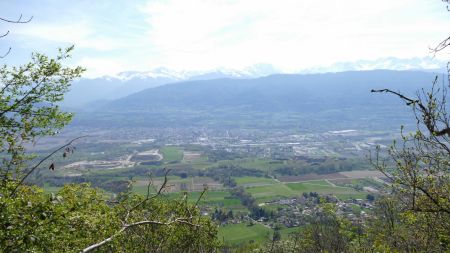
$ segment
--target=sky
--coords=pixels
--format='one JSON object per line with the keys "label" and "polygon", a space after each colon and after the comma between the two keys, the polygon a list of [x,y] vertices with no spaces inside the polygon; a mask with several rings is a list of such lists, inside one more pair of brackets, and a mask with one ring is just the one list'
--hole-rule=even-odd
{"label": "sky", "polygon": [[[448,36],[450,31],[450,14],[440,0],[381,0],[375,1],[353,0],[270,0],[143,0],[139,1],[91,0],[18,0],[14,1],[0,0],[0,18],[16,19],[22,14],[25,18],[33,16],[32,21],[26,24],[11,24],[0,21],[0,34],[10,30],[8,36],[0,39],[0,55],[12,46],[11,54],[0,60],[1,64],[20,64],[28,61],[31,53],[35,51],[55,55],[57,48],[76,45],[69,65],[80,65],[87,68],[86,77],[95,77],[115,74],[125,71],[144,71],[159,67],[165,67],[176,70],[209,70],[219,68],[238,69],[261,63],[270,64],[285,72],[293,72],[303,69],[336,63],[363,60],[373,60],[386,57],[409,58],[431,56],[429,49]],[[438,58],[449,59],[448,54],[438,54]]]}

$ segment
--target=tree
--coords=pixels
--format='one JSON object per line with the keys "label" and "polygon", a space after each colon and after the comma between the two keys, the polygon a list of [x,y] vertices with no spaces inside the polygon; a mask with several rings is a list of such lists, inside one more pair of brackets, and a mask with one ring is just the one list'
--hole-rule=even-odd
{"label": "tree", "polygon": [[[365,234],[368,236],[362,245],[363,249],[376,249],[377,252],[446,252],[448,249],[448,238],[444,239],[447,232],[440,223],[448,221],[440,219],[434,215],[427,213],[421,213],[403,210],[403,206],[399,199],[395,196],[386,196],[378,200],[374,212],[374,218],[370,220],[366,223],[366,229]],[[359,251],[364,251],[359,248]]]}
{"label": "tree", "polygon": [[[21,186],[15,198],[0,197],[0,251],[5,252],[81,252],[159,252],[213,252],[219,245],[216,235],[217,227],[210,219],[201,216],[196,205],[190,204],[184,199],[168,201],[160,198],[148,198],[134,194],[128,194],[118,201],[105,201],[105,193],[86,184],[73,184],[64,186],[59,192],[50,195],[38,187],[34,186]],[[4,195],[4,191],[0,188],[0,194]]]}
{"label": "tree", "polygon": [[36,53],[32,55],[30,63],[17,67],[9,67],[5,65],[0,68],[0,137],[0,153],[3,158],[0,173],[2,187],[6,186],[7,182],[15,178],[18,184],[22,183],[25,178],[31,171],[25,169],[26,162],[34,157],[25,153],[25,145],[34,141],[38,137],[55,135],[61,129],[70,122],[73,114],[61,111],[57,103],[63,100],[63,94],[69,90],[71,80],[80,76],[84,69],[80,67],[71,68],[62,66],[62,61],[70,57],[73,46],[59,51],[57,58],[50,58],[42,54]]}
{"label": "tree", "polygon": [[[201,215],[198,206],[199,198],[195,204],[188,204],[187,197],[172,201],[160,198],[167,185],[167,170],[163,185],[158,189],[152,189],[153,184],[149,182],[147,196],[141,196],[128,191],[108,201],[105,193],[86,184],[68,185],[55,194],[46,193],[39,187],[25,184],[28,177],[52,156],[62,152],[63,158],[74,150],[72,145],[79,137],[58,148],[40,160],[26,152],[26,145],[35,142],[36,138],[54,135],[71,121],[73,114],[62,111],[59,106],[73,79],[80,77],[84,69],[80,67],[71,68],[63,66],[62,62],[70,57],[73,46],[60,51],[54,59],[38,53],[33,53],[29,63],[18,67],[9,67],[5,65],[0,68],[0,156],[2,160],[0,167],[0,252],[7,252],[104,252],[183,252],[213,252],[219,245],[217,238],[217,227],[210,219]],[[52,163],[48,168],[54,170],[56,166]],[[0,18],[0,21],[11,22],[4,19]]]}
{"label": "tree", "polygon": [[[400,143],[394,142],[387,151],[388,155],[387,160],[380,156],[381,149],[378,147],[372,161],[375,167],[391,180],[393,202],[380,202],[385,204],[389,203],[393,212],[389,215],[384,215],[380,217],[390,217],[385,222],[389,226],[378,226],[388,232],[385,241],[390,250],[408,251],[407,245],[415,245],[412,249],[417,251],[426,250],[430,252],[438,252],[448,250],[450,246],[450,131],[450,118],[447,106],[448,95],[447,90],[450,83],[450,76],[447,75],[446,80],[436,77],[430,90],[423,89],[417,93],[415,97],[408,97],[398,92],[386,89],[371,91],[393,94],[405,102],[413,111],[417,122],[415,131],[407,133],[401,127],[401,138]],[[450,37],[444,40],[431,50],[435,54],[447,49],[450,45]],[[450,61],[446,69],[450,75]],[[423,231],[422,234],[412,233],[412,231]],[[448,4],[449,0],[442,0]],[[438,85],[441,80],[443,85]],[[420,241],[421,237],[426,239]]]}
{"label": "tree", "polygon": [[[413,111],[417,122],[415,132],[405,133],[402,125],[401,132],[401,141],[399,145],[395,141],[388,151],[391,164],[379,158],[380,150],[378,146],[373,165],[393,182],[393,191],[401,197],[402,202],[408,210],[420,212],[427,212],[446,215],[450,215],[450,178],[449,174],[450,156],[450,119],[447,108],[447,85],[450,85],[450,76],[446,75],[447,80],[442,80],[442,87],[438,85],[439,79],[437,75],[430,90],[421,89],[413,99],[391,89],[373,90],[371,92],[382,92],[395,95],[405,102]],[[450,45],[450,36],[431,50],[435,54],[444,50]],[[441,0],[448,4],[449,0]],[[447,68],[450,74],[449,64]]]}
{"label": "tree", "polygon": [[[449,252],[450,248],[450,117],[447,108],[447,87],[450,83],[450,61],[447,66],[447,80],[440,80],[436,77],[430,90],[422,89],[413,99],[391,89],[372,90],[372,92],[393,94],[401,99],[413,110],[417,124],[415,131],[407,134],[402,126],[400,143],[395,141],[387,151],[387,158],[383,156],[385,152],[378,147],[371,161],[376,168],[392,181],[390,195],[378,199],[372,218],[362,226],[353,224],[338,216],[329,208],[327,212],[316,214],[312,222],[290,240],[284,241],[277,249],[261,252]],[[430,50],[435,54],[450,48],[450,36]],[[441,0],[446,4],[449,12],[449,0]],[[443,82],[439,88],[439,81]]]}
{"label": "tree", "polygon": [[[344,219],[336,214],[334,206],[331,204],[322,204],[315,214],[311,217],[308,225],[291,234],[288,240],[280,240],[279,234],[274,236],[272,241],[259,250],[258,252],[282,253],[307,252],[352,252],[350,249],[350,244],[355,235],[352,231],[352,227],[349,221]],[[361,251],[353,251],[357,253]]]}

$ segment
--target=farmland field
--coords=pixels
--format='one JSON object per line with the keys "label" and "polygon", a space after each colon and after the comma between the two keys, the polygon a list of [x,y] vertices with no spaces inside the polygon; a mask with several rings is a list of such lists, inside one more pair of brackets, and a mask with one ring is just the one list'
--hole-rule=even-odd
{"label": "farmland field", "polygon": [[237,185],[242,186],[250,186],[254,185],[256,186],[259,184],[275,184],[276,182],[276,181],[270,178],[260,177],[234,177],[233,179],[236,181]]}
{"label": "farmland field", "polygon": [[356,170],[354,171],[346,171],[328,174],[316,174],[314,173],[296,176],[281,176],[277,178],[282,182],[299,182],[315,180],[320,180],[324,179],[333,180],[337,180],[341,179],[344,180],[348,178],[356,179],[361,178],[367,178],[374,177],[383,178],[385,177],[382,173],[378,171],[364,170]]}
{"label": "farmland field", "polygon": [[282,182],[298,182],[316,180],[328,179],[343,178],[347,178],[347,177],[339,173],[325,174],[320,174],[310,173],[312,174],[308,174],[297,176],[281,176],[277,178]]}
{"label": "farmland field", "polygon": [[341,172],[339,173],[349,178],[360,178],[377,177],[381,178],[385,177],[381,172],[377,171],[357,170],[359,171],[349,171]]}
{"label": "farmland field", "polygon": [[299,193],[308,192],[316,192],[320,194],[332,194],[337,195],[341,194],[343,196],[357,195],[361,193],[357,191],[352,188],[346,187],[335,187],[328,185],[324,185],[305,183],[290,183],[285,185],[289,186],[288,187],[295,191]]}
{"label": "farmland field", "polygon": [[201,157],[201,153],[197,152],[185,151],[183,153],[183,161],[186,162],[191,162],[196,160],[200,158]]}
{"label": "farmland field", "polygon": [[[222,184],[213,180],[212,178],[206,177],[200,177],[182,178],[173,176],[168,178],[168,186],[165,192],[170,192],[189,191],[187,192],[196,191],[201,191],[207,186],[210,191],[219,190],[223,188]],[[147,188],[149,181],[147,180],[137,180],[134,184],[134,188],[139,189],[144,189],[146,194]],[[155,178],[153,181],[153,185],[159,188],[165,179],[161,178]],[[139,193],[142,193],[142,190],[135,190]]]}
{"label": "farmland field", "polygon": [[245,190],[253,195],[252,196],[256,198],[259,203],[261,200],[265,200],[261,202],[263,202],[267,200],[272,198],[285,197],[290,197],[295,196],[299,194],[298,192],[290,188],[286,185],[282,184],[274,184],[276,185],[263,186],[259,186],[248,188]]}
{"label": "farmland field", "polygon": [[290,183],[284,184],[280,183],[272,185],[266,186],[258,186],[245,189],[256,198],[259,203],[269,200],[273,198],[298,196],[305,192],[316,192],[320,194],[331,194],[335,195],[339,198],[345,198],[343,199],[354,198],[360,198],[368,194],[365,192],[359,192],[352,188],[348,187],[331,186],[327,182],[323,181],[309,181],[311,182],[297,183]]}
{"label": "farmland field", "polygon": [[163,157],[163,161],[168,162],[174,162],[181,161],[183,158],[183,152],[176,147],[168,146],[161,148],[160,152],[162,153]]}
{"label": "farmland field", "polygon": [[[199,204],[203,205],[206,204],[216,206],[225,206],[223,207],[234,206],[241,207],[240,201],[236,198],[232,198],[229,192],[227,191],[207,191],[204,195],[202,199],[200,200]],[[188,192],[187,195],[188,201],[192,203],[196,202],[200,196],[201,192]],[[169,198],[180,198],[182,197],[184,193],[178,192],[176,193],[171,193],[167,194],[168,199]]]}
{"label": "farmland field", "polygon": [[258,242],[262,242],[271,237],[272,230],[259,224],[255,224],[250,226],[248,223],[241,223],[239,224],[232,224],[220,227],[219,228],[218,238],[226,243],[233,244],[237,244],[251,241]]}

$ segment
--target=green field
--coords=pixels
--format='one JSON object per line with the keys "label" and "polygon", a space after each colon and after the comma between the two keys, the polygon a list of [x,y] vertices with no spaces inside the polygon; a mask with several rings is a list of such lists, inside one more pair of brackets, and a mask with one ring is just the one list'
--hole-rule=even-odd
{"label": "green field", "polygon": [[162,160],[165,162],[177,162],[182,160],[183,156],[183,152],[179,149],[176,147],[171,146],[168,146],[161,148],[160,151],[162,154],[164,159]]}
{"label": "green field", "polygon": [[246,159],[240,163],[240,167],[241,166],[245,168],[258,169],[266,171],[269,171],[278,168],[283,165],[283,163],[278,161],[275,161],[267,159]]}
{"label": "green field", "polygon": [[209,167],[213,165],[214,163],[209,162],[207,157],[203,156],[200,157],[194,160],[189,162],[184,161],[182,162],[190,164],[193,168],[198,169],[204,169]]}
{"label": "green field", "polygon": [[331,194],[335,195],[339,198],[345,199],[354,198],[364,198],[368,194],[364,192],[358,192],[352,188],[346,187],[335,187],[330,185],[324,181],[318,181],[316,182],[294,183],[290,183],[286,184],[278,183],[273,185],[261,186],[257,186],[245,189],[250,193],[257,199],[258,203],[264,202],[274,198],[289,197],[298,196],[305,192],[307,193],[312,192],[316,192],[320,194]]}
{"label": "green field", "polygon": [[279,168],[283,166],[283,162],[273,160],[269,159],[247,158],[240,158],[242,159],[226,160],[221,160],[217,162],[217,165],[234,165],[249,169],[256,169],[267,172]]}
{"label": "green field", "polygon": [[328,181],[322,180],[314,180],[305,182],[307,184],[320,185],[327,186],[331,186],[330,183],[326,182]]}
{"label": "green field", "polygon": [[238,244],[251,241],[258,242],[263,242],[272,236],[272,230],[259,224],[255,224],[251,226],[247,223],[243,223],[239,224],[231,224],[219,227],[218,238],[226,243],[231,244]]}
{"label": "green field", "polygon": [[[240,200],[231,197],[230,193],[227,191],[207,191],[203,196],[203,197],[199,202],[199,204],[204,205],[216,206],[231,207],[242,208]],[[186,194],[189,202],[194,203],[199,199],[201,192],[190,192]],[[172,199],[177,198],[181,198],[184,193],[179,192],[177,193],[170,193],[166,194],[167,197]]]}
{"label": "green field", "polygon": [[[258,243],[264,242],[271,238],[273,233],[273,230],[262,225],[257,223],[251,226],[247,223],[242,223],[238,224],[230,224],[223,226],[219,227],[219,231],[218,235],[219,239],[223,241],[228,244],[238,244],[251,241]],[[280,230],[282,238],[288,239],[291,234],[299,231],[302,228],[296,227],[290,228],[284,228]]]}
{"label": "green field", "polygon": [[293,227],[289,228],[285,228],[280,230],[280,231],[282,238],[287,239],[289,239],[289,236],[294,233],[298,232],[303,228],[301,227]]}
{"label": "green field", "polygon": [[278,183],[274,180],[270,178],[260,177],[234,177],[233,179],[235,180],[238,186],[244,185],[259,184],[274,184]]}
{"label": "green field", "polygon": [[326,185],[312,184],[308,183],[294,183],[286,184],[286,186],[295,191],[301,194],[301,193],[306,192],[316,192],[320,194],[331,194],[343,197],[344,196],[354,196],[354,198],[358,198],[362,194],[366,194],[364,195],[368,194],[366,193],[359,192],[352,188],[346,187],[334,187],[330,185]]}
{"label": "green field", "polygon": [[258,201],[262,200],[264,200],[260,202],[264,202],[270,199],[280,197],[289,197],[298,195],[300,194],[296,191],[290,188],[286,185],[279,183],[277,184],[265,186],[259,186],[248,188],[245,190],[250,193],[251,193],[253,197],[255,197]]}

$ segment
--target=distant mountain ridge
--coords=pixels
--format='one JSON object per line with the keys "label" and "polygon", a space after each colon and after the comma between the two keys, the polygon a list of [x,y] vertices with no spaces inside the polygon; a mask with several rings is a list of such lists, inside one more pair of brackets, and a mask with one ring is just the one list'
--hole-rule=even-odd
{"label": "distant mountain ridge", "polygon": [[239,79],[266,76],[281,72],[268,64],[259,64],[240,70],[225,69],[225,68],[208,71],[176,71],[161,67],[148,71],[132,71],[122,72],[113,77],[109,76],[105,76],[100,78],[88,79],[82,79],[74,83],[71,90],[65,97],[64,105],[68,107],[79,108],[97,107],[97,104],[104,104],[106,100],[112,100],[120,98],[145,89],[160,86],[166,84],[190,80],[206,80],[222,78],[234,78]]}
{"label": "distant mountain ridge", "polygon": [[[222,126],[239,127],[276,125],[280,127],[285,125],[290,127],[301,122],[312,124],[327,124],[334,127],[340,124],[348,129],[353,129],[354,124],[360,126],[362,121],[369,127],[375,124],[382,126],[384,121],[398,126],[398,120],[402,118],[409,109],[396,96],[370,93],[372,89],[388,88],[412,96],[418,89],[430,87],[436,73],[410,71],[374,70],[376,71],[357,71],[317,74],[280,74],[251,79],[240,79],[224,78],[208,80],[199,80],[179,82],[147,89],[131,95],[107,103],[97,109],[92,115],[96,115],[92,123],[112,125],[133,125],[159,127],[169,126],[173,127],[188,126]],[[111,118],[114,122],[107,123]],[[77,123],[83,123],[81,118]]]}
{"label": "distant mountain ridge", "polygon": [[[249,79],[284,73],[283,71],[269,64],[257,64],[240,70],[223,68],[220,68],[207,71],[177,71],[162,67],[153,69],[148,71],[129,71],[120,73],[115,76],[108,76],[92,79],[81,79],[73,84],[72,89],[66,96],[64,103],[65,106],[77,108],[96,108],[109,100],[117,99],[145,89],[160,86],[165,84],[193,80],[207,80],[223,78],[244,79]],[[420,70],[444,72],[443,68],[445,63],[429,57],[422,58],[400,59],[391,57],[370,61],[363,60],[354,62],[345,62],[337,63],[327,66],[322,66],[299,70],[289,71],[290,74],[318,73],[382,69],[399,70]]]}
{"label": "distant mountain ridge", "polygon": [[348,105],[368,105],[386,101],[379,101],[370,93],[370,89],[390,88],[394,90],[402,90],[406,94],[411,93],[431,83],[436,74],[416,71],[404,71],[376,70],[374,71],[355,71],[319,74],[280,74],[252,79],[238,79],[226,78],[207,80],[199,80],[180,82],[147,89],[109,103],[100,110],[147,111],[166,109],[183,110],[189,109],[196,110],[215,110],[224,107],[244,107],[249,110],[264,111],[292,110],[297,111],[306,104],[311,104],[315,106],[307,110],[312,110],[327,107],[339,108]]}

